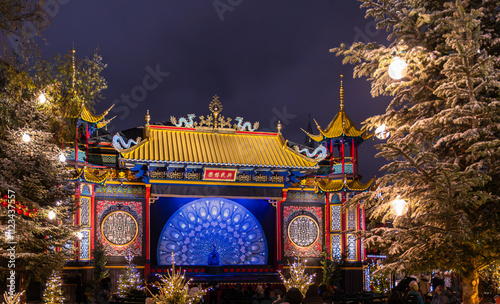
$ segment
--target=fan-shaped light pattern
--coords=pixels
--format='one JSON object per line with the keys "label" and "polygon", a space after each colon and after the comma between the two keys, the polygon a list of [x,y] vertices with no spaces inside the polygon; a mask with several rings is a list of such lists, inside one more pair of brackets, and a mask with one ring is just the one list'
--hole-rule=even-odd
{"label": "fan-shaped light pattern", "polygon": [[241,205],[233,201],[222,198],[204,198],[190,202],[179,209],[166,223],[159,238],[157,250],[158,265],[172,265],[172,252],[175,252],[175,264],[180,265],[207,265],[209,255],[212,251],[214,244],[219,255],[221,265],[266,265],[268,253],[267,243],[263,229],[253,214]]}

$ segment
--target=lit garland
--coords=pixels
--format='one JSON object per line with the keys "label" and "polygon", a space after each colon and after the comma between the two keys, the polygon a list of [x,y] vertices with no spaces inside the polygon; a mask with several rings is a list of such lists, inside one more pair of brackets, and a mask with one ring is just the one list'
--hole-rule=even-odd
{"label": "lit garland", "polygon": [[20,303],[22,294],[25,292],[23,291],[18,293],[14,293],[11,297],[7,291],[5,291],[3,296],[5,301],[5,304],[16,304]]}
{"label": "lit garland", "polygon": [[311,275],[305,273],[307,260],[303,261],[299,258],[295,256],[295,261],[290,267],[290,278],[287,280],[280,271],[279,273],[282,279],[286,289],[287,290],[294,287],[300,290],[300,291],[304,297],[310,285],[314,283],[315,274]]}
{"label": "lit garland", "polygon": [[[18,214],[23,215],[27,217],[35,217],[38,213],[38,209],[34,208],[31,209],[26,206],[26,204],[24,204],[18,201],[14,201],[14,211]],[[1,199],[0,200],[2,206],[6,208],[9,208],[9,200],[7,195],[3,195]]]}
{"label": "lit garland", "polygon": [[133,262],[134,256],[130,250],[128,250],[125,258],[127,262],[127,266],[124,271],[120,276],[118,282],[118,297],[123,298],[130,296],[135,292],[139,291],[143,293],[145,289],[143,284],[141,280],[141,276],[140,273]]}
{"label": "lit garland", "polygon": [[43,303],[48,304],[63,304],[65,299],[64,300],[63,294],[61,280],[58,273],[54,271],[49,278],[46,284],[46,287],[43,294]]}
{"label": "lit garland", "polygon": [[174,255],[172,252],[172,257],[173,263],[172,268],[167,274],[162,276],[158,284],[159,294],[157,295],[153,295],[154,303],[167,304],[196,304],[202,300],[202,296],[206,294],[206,290],[200,288],[194,295],[190,296],[189,293],[189,283],[192,279],[186,280],[180,268],[176,272],[175,265]]}

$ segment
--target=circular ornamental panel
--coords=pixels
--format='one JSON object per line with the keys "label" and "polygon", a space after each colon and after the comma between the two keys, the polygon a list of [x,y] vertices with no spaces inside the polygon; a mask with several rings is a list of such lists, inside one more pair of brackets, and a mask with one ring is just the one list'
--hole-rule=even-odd
{"label": "circular ornamental panel", "polygon": [[294,218],[290,223],[288,227],[288,235],[293,244],[300,247],[306,247],[310,246],[318,239],[319,235],[319,228],[317,223],[311,216],[301,215]]}
{"label": "circular ornamental panel", "polygon": [[138,225],[134,217],[130,214],[126,212],[122,211],[116,211],[107,215],[103,220],[101,226],[101,231],[103,236],[105,240],[113,245],[118,246],[125,246],[129,244],[137,237],[138,231]]}

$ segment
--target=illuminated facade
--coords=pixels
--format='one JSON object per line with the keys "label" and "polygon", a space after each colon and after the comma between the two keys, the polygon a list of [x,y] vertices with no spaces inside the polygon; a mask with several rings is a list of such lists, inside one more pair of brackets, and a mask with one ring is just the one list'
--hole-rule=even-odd
{"label": "illuminated facade", "polygon": [[357,193],[369,190],[372,180],[365,184],[359,181],[357,154],[358,146],[370,136],[355,126],[343,109],[343,89],[341,84],[340,110],[325,130],[318,126],[319,135],[307,133],[317,144],[316,148],[293,145],[283,138],[279,123],[277,133],[257,131],[258,123],[251,124],[238,117],[233,121],[221,115],[222,105],[216,95],[209,106],[210,114],[197,118],[193,113],[182,119],[171,118],[168,124],[150,124],[150,116],[147,112],[145,126],[113,134],[99,131],[108,121],[85,110],[78,118],[81,133],[79,145],[67,156],[68,164],[77,168],[78,173],[74,180],[78,185],[76,196],[78,206],[75,221],[83,235],[75,261],[68,264],[67,271],[86,271],[88,277],[90,272],[91,252],[97,242],[103,243],[110,257],[108,266],[119,269],[125,262],[124,256],[130,249],[145,276],[164,272],[172,264],[172,251],[177,264],[203,282],[203,275],[230,275],[225,279],[230,281],[231,277],[251,281],[263,275],[269,278],[279,269],[286,268],[291,257],[297,256],[307,257],[312,269],[318,268],[325,247],[330,258],[340,258],[343,253],[356,271],[362,273],[364,256],[363,243],[347,230],[365,230],[364,210],[361,205],[349,210],[342,210],[342,204]]}

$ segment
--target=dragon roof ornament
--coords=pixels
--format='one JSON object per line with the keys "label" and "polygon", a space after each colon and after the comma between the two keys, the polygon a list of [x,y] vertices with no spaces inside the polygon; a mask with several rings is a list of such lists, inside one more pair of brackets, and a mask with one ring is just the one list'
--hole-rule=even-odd
{"label": "dragon roof ornament", "polygon": [[177,127],[196,128],[200,127],[201,128],[228,129],[231,129],[239,131],[250,131],[252,132],[258,129],[259,125],[259,121],[252,124],[241,117],[237,117],[233,120],[238,123],[231,124],[232,118],[226,118],[220,114],[222,111],[223,107],[219,100],[219,96],[214,95],[212,100],[209,105],[209,109],[212,113],[211,115],[203,116],[203,115],[199,117],[199,121],[195,121],[196,114],[188,114],[186,119],[184,116],[178,119],[171,115],[170,119],[171,123]]}

